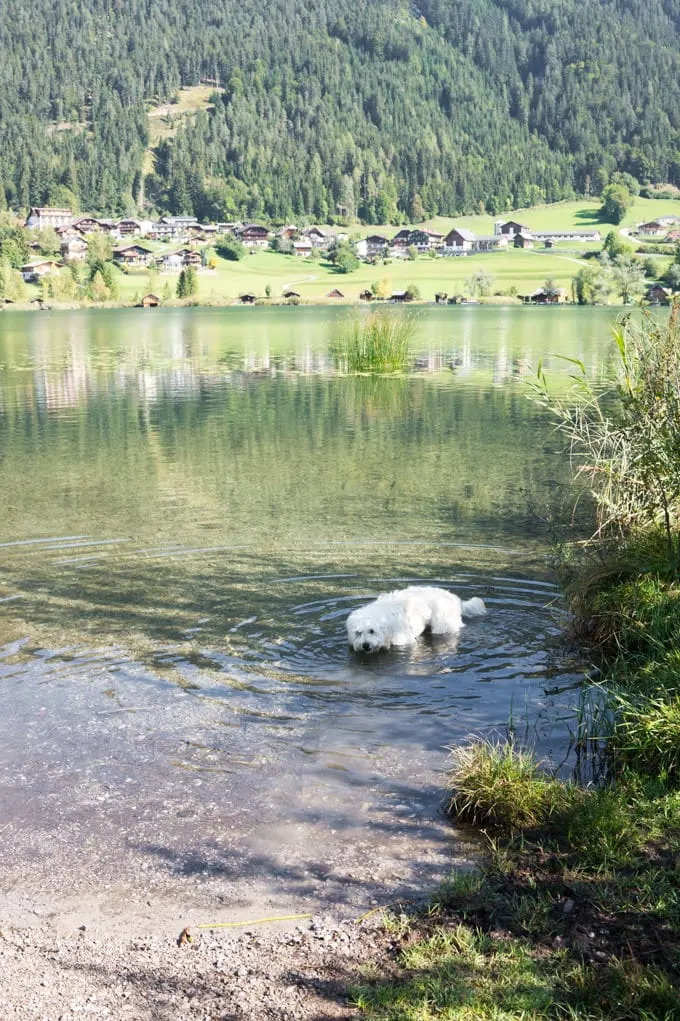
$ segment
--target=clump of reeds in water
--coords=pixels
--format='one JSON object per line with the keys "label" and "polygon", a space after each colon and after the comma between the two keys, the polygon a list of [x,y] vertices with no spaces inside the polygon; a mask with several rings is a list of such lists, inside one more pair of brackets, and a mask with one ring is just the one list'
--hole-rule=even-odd
{"label": "clump of reeds in water", "polygon": [[333,348],[337,360],[345,371],[364,373],[384,373],[403,372],[408,368],[410,356],[410,346],[417,327],[416,317],[408,312],[387,310],[373,310],[366,314],[354,315],[339,328],[334,339]]}

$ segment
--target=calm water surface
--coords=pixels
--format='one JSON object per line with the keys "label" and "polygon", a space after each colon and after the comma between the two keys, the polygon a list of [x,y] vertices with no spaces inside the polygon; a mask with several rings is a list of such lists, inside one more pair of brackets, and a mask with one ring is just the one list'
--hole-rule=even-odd
{"label": "calm water surface", "polygon": [[[608,309],[432,308],[421,313],[414,370],[404,378],[347,377],[337,373],[329,347],[340,310],[301,308],[0,314],[0,836],[7,873],[38,889],[144,880],[146,886],[202,881],[232,906],[256,902],[256,887],[296,902],[312,897],[335,904],[430,883],[452,858],[452,838],[438,814],[448,749],[472,733],[506,732],[509,723],[557,766],[568,757],[577,668],[561,660],[557,647],[559,594],[548,570],[543,516],[562,498],[565,467],[545,423],[526,396],[526,381],[540,361],[557,380],[569,372],[557,354],[580,359],[597,374],[610,354]],[[470,623],[453,643],[422,642],[414,649],[361,660],[347,653],[343,623],[348,611],[383,590],[413,582],[437,583],[486,600],[490,616]]]}

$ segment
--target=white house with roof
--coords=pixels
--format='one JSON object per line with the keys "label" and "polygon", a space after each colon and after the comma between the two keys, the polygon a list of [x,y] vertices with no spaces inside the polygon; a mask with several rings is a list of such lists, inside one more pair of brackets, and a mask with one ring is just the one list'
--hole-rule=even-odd
{"label": "white house with roof", "polygon": [[475,234],[471,231],[465,228],[455,227],[444,238],[442,251],[445,256],[465,254],[473,249],[475,240]]}
{"label": "white house with roof", "polygon": [[29,228],[43,229],[49,227],[54,228],[68,226],[73,222],[73,215],[70,209],[53,207],[31,207],[25,226]]}

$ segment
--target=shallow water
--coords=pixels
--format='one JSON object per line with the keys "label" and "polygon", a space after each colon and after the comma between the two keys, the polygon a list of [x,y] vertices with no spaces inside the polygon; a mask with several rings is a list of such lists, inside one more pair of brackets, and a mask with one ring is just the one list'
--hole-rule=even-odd
{"label": "shallow water", "polygon": [[[558,381],[570,367],[554,355],[578,358],[597,374],[609,354],[608,310],[477,308],[430,309],[420,314],[415,367],[405,378],[342,377],[329,353],[337,309],[173,310],[15,314],[0,315],[0,715],[0,836],[7,873],[25,884],[64,890],[86,884],[202,882],[234,904],[273,895],[336,903],[427,887],[458,853],[439,811],[448,749],[471,734],[515,731],[564,772],[570,770],[575,688],[583,672],[559,653],[559,593],[549,572],[545,515],[567,495],[563,458],[525,389],[540,359]],[[422,581],[486,599],[489,616],[469,623],[455,641],[423,641],[414,649],[362,659],[347,653],[343,624],[347,611],[383,590]]]}

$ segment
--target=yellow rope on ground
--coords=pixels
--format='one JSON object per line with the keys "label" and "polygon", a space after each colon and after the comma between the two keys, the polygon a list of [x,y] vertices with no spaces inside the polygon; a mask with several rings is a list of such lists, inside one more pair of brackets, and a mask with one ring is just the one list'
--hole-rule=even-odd
{"label": "yellow rope on ground", "polygon": [[379,911],[388,909],[396,904],[402,902],[392,902],[387,904],[378,906],[371,909],[361,916],[355,920],[355,925],[360,923],[373,914]]}
{"label": "yellow rope on ground", "polygon": [[277,916],[245,921],[235,922],[210,923],[200,924],[192,927],[199,929],[237,927],[274,922],[312,918],[313,914],[308,913],[304,914],[299,914],[284,916]]}

